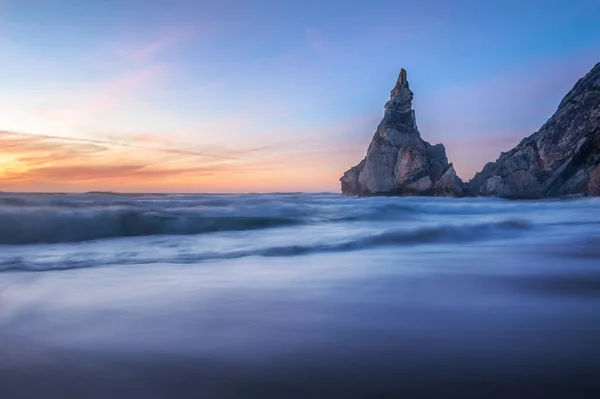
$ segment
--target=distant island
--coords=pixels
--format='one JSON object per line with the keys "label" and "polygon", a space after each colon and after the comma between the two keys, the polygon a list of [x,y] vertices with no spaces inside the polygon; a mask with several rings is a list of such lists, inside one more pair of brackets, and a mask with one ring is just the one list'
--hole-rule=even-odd
{"label": "distant island", "polygon": [[437,196],[494,196],[506,198],[539,198],[578,195],[600,196],[600,62],[578,82],[562,100],[553,116],[537,132],[521,141],[515,148],[501,155],[495,162],[490,162],[466,184],[457,176],[452,164],[448,162],[444,145],[432,145],[421,138],[416,123],[415,112],[412,108],[413,93],[409,87],[406,70],[402,69],[385,108],[384,116],[378,127],[368,148],[366,156],[359,164],[346,171],[340,179],[342,194],[364,196],[389,195],[407,196],[412,195]]}

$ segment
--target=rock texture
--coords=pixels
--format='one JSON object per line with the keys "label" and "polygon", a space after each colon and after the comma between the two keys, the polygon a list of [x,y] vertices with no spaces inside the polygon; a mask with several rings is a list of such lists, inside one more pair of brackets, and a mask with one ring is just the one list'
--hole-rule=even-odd
{"label": "rock texture", "polygon": [[449,164],[447,168],[443,171],[441,176],[434,186],[434,194],[440,196],[464,196],[466,193],[463,181],[458,177],[452,164]]}
{"label": "rock texture", "polygon": [[406,71],[402,69],[395,86],[391,92],[390,99],[385,106],[384,116],[378,127],[368,148],[366,157],[360,163],[344,173],[340,180],[343,194],[364,196],[381,195],[425,195],[462,196],[464,192],[464,184],[457,176],[452,165],[448,161],[443,144],[432,145],[421,139],[416,122],[415,113],[412,108],[413,92],[410,90]]}
{"label": "rock texture", "polygon": [[600,196],[600,165],[597,165],[590,173],[590,180],[588,184],[588,194],[592,196]]}
{"label": "rock texture", "polygon": [[474,195],[495,196],[511,198],[530,198],[551,197],[576,194],[600,195],[600,62],[586,76],[579,80],[561,102],[555,114],[542,126],[540,130],[524,140],[509,152],[501,154],[497,161],[488,163],[467,185]]}

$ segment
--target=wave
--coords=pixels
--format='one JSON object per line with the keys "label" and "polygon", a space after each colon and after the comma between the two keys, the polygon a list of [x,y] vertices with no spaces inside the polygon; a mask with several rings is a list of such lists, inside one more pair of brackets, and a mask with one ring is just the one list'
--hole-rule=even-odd
{"label": "wave", "polygon": [[305,246],[289,246],[275,247],[256,252],[256,255],[267,256],[291,256],[301,254],[317,252],[336,252],[375,248],[389,246],[415,245],[435,243],[458,243],[485,239],[489,239],[495,236],[505,236],[506,233],[530,229],[531,225],[524,220],[511,220],[483,223],[473,225],[441,226],[414,229],[410,231],[402,230],[393,230],[349,241],[333,244]]}
{"label": "wave", "polygon": [[16,212],[0,208],[0,244],[18,245],[27,244],[47,244],[77,242],[108,238],[160,235],[186,235],[225,231],[253,230],[300,224],[301,220],[293,218],[273,216],[239,216],[235,215],[207,216],[197,212],[165,211],[118,207],[105,207],[94,209],[59,211],[45,208],[29,209]]}
{"label": "wave", "polygon": [[103,257],[90,261],[89,254],[82,254],[68,258],[49,261],[31,261],[21,257],[8,258],[0,262],[0,271],[44,271],[61,270],[113,265],[162,263],[177,264],[184,264],[249,257],[253,256],[264,257],[290,257],[320,253],[345,252],[390,247],[413,246],[439,243],[456,244],[498,238],[514,238],[515,234],[529,229],[533,227],[526,221],[513,219],[503,221],[464,225],[447,225],[409,230],[393,230],[336,243],[327,243],[307,245],[287,245],[236,251],[174,254],[170,256],[156,256],[148,257],[117,253],[112,257]]}
{"label": "wave", "polygon": [[293,194],[283,195],[266,194],[256,195],[128,195],[122,196],[109,193],[89,193],[85,194],[38,195],[24,194],[0,195],[0,244],[16,245],[69,243],[111,238],[162,235],[191,235],[224,231],[253,230],[306,224],[374,223],[400,222],[425,220],[437,215],[492,215],[515,211],[514,207],[495,201],[451,201],[420,199],[350,199],[332,194],[322,195]]}

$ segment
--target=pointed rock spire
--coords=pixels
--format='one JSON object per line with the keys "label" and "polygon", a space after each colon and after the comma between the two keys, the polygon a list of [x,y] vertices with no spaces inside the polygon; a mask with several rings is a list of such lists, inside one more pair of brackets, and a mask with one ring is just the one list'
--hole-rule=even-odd
{"label": "pointed rock spire", "polygon": [[399,75],[398,82],[401,86],[407,85],[407,71],[403,68],[401,68],[401,71]]}
{"label": "pointed rock spire", "polygon": [[[413,93],[409,87],[406,70],[402,68],[397,81],[390,95],[390,100],[386,103],[384,116],[377,129],[369,146],[365,159],[345,173],[341,178],[342,194],[360,196],[378,195],[463,195],[462,183],[448,163],[444,146],[440,144],[433,146],[422,139],[417,128],[415,113],[412,107]],[[443,184],[435,185],[445,175]],[[461,190],[453,190],[457,186]]]}
{"label": "pointed rock spire", "polygon": [[389,111],[404,112],[408,112],[412,110],[412,102],[414,94],[409,88],[409,84],[407,78],[407,74],[406,69],[402,68],[395,86],[392,90],[390,94],[390,100],[386,103],[385,108],[386,112]]}

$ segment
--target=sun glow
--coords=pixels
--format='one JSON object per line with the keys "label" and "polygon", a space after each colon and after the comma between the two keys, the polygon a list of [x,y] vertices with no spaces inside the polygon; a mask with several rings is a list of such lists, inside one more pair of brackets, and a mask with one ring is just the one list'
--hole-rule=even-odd
{"label": "sun glow", "polygon": [[27,169],[26,165],[13,157],[11,157],[0,155],[0,178],[7,179],[16,174],[26,173]]}

